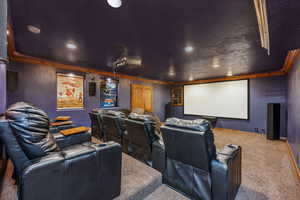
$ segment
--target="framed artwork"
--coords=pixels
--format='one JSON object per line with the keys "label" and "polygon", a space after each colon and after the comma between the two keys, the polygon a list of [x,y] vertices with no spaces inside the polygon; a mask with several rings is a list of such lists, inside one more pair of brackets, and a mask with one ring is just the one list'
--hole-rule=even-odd
{"label": "framed artwork", "polygon": [[100,86],[100,107],[103,108],[107,108],[118,107],[118,86],[119,82],[118,80],[114,80],[110,78],[106,78],[108,79],[101,79]]}
{"label": "framed artwork", "polygon": [[58,110],[67,109],[83,109],[84,107],[84,77],[75,75],[63,74],[57,73],[57,108]]}

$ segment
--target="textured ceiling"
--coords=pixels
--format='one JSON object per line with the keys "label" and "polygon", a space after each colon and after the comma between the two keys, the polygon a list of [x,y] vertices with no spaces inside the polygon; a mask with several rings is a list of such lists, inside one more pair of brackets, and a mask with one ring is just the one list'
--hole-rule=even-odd
{"label": "textured ceiling", "polygon": [[[124,67],[117,69],[120,73],[167,81],[182,81],[221,77],[226,76],[229,70],[234,75],[238,75],[278,70],[282,66],[289,47],[282,45],[282,36],[285,32],[280,29],[284,24],[277,25],[275,21],[270,21],[271,54],[269,57],[266,51],[260,47],[260,40],[253,0],[187,0],[183,1],[165,0],[123,0],[123,6],[118,9],[110,8],[105,0],[45,0],[41,1],[33,0],[10,0],[10,9],[14,29],[16,48],[18,52],[33,56],[63,63],[84,66],[108,71],[112,71],[111,62],[122,54],[143,59],[141,68]],[[272,4],[273,11],[268,15],[281,22],[285,21],[285,17],[280,17],[281,11],[277,4]],[[27,30],[27,25],[32,25],[41,29],[41,34],[33,34]],[[70,50],[65,46],[68,41],[72,41],[79,47],[75,50]],[[188,44],[194,47],[193,53],[187,53],[183,50]],[[284,5],[287,13],[289,6],[282,0],[280,6]]]}

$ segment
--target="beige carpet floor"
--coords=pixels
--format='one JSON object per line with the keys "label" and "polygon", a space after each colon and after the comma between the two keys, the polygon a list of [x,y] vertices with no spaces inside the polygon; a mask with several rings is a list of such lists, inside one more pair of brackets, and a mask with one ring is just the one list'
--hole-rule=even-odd
{"label": "beige carpet floor", "polygon": [[[292,167],[287,148],[286,142],[282,141],[270,141],[265,139],[265,136],[253,133],[218,128],[214,130],[215,136],[215,143],[218,149],[227,144],[236,144],[242,146],[242,184],[235,200],[300,200],[300,186]],[[153,184],[153,191],[146,198],[144,194],[136,193],[136,199],[138,200],[142,199],[149,200],[185,200],[185,197],[164,185],[157,187],[160,179],[157,178],[157,173],[153,171],[153,174],[142,173],[145,181],[145,177],[149,177],[149,183]],[[0,195],[0,200],[16,200],[16,188],[10,178],[11,176],[11,167],[9,167],[6,176],[3,189]],[[131,158],[127,158],[123,156],[123,167],[128,169],[123,169],[122,173],[128,177],[133,174],[135,169],[132,165],[136,165],[137,167],[141,168],[143,164],[134,162]],[[126,184],[128,188],[122,187],[122,193],[119,198],[125,200],[129,193],[137,192],[134,188],[133,182],[128,182],[130,179],[125,180],[122,176],[122,185]],[[152,170],[147,168],[147,173]],[[140,180],[135,180],[135,182]]]}
{"label": "beige carpet floor", "polygon": [[265,135],[253,133],[217,128],[214,130],[215,136],[215,143],[218,149],[227,144],[237,144],[242,146],[242,184],[236,199],[239,200],[300,200],[300,186],[293,169],[288,152],[286,141],[271,141],[266,139]]}

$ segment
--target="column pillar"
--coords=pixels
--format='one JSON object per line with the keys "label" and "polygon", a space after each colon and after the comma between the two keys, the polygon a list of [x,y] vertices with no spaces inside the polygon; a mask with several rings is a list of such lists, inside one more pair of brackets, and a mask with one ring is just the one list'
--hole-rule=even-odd
{"label": "column pillar", "polygon": [[6,73],[7,53],[7,5],[7,0],[0,0],[0,114],[4,112],[6,108],[6,101],[7,97],[6,90]]}

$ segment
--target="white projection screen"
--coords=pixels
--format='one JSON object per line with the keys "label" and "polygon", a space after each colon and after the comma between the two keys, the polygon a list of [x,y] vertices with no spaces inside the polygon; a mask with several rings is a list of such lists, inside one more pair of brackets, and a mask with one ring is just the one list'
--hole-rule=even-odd
{"label": "white projection screen", "polygon": [[184,115],[199,115],[212,116],[224,118],[243,119],[248,119],[248,80],[237,80],[239,81],[234,81],[218,82],[201,84],[191,85],[184,85]]}

